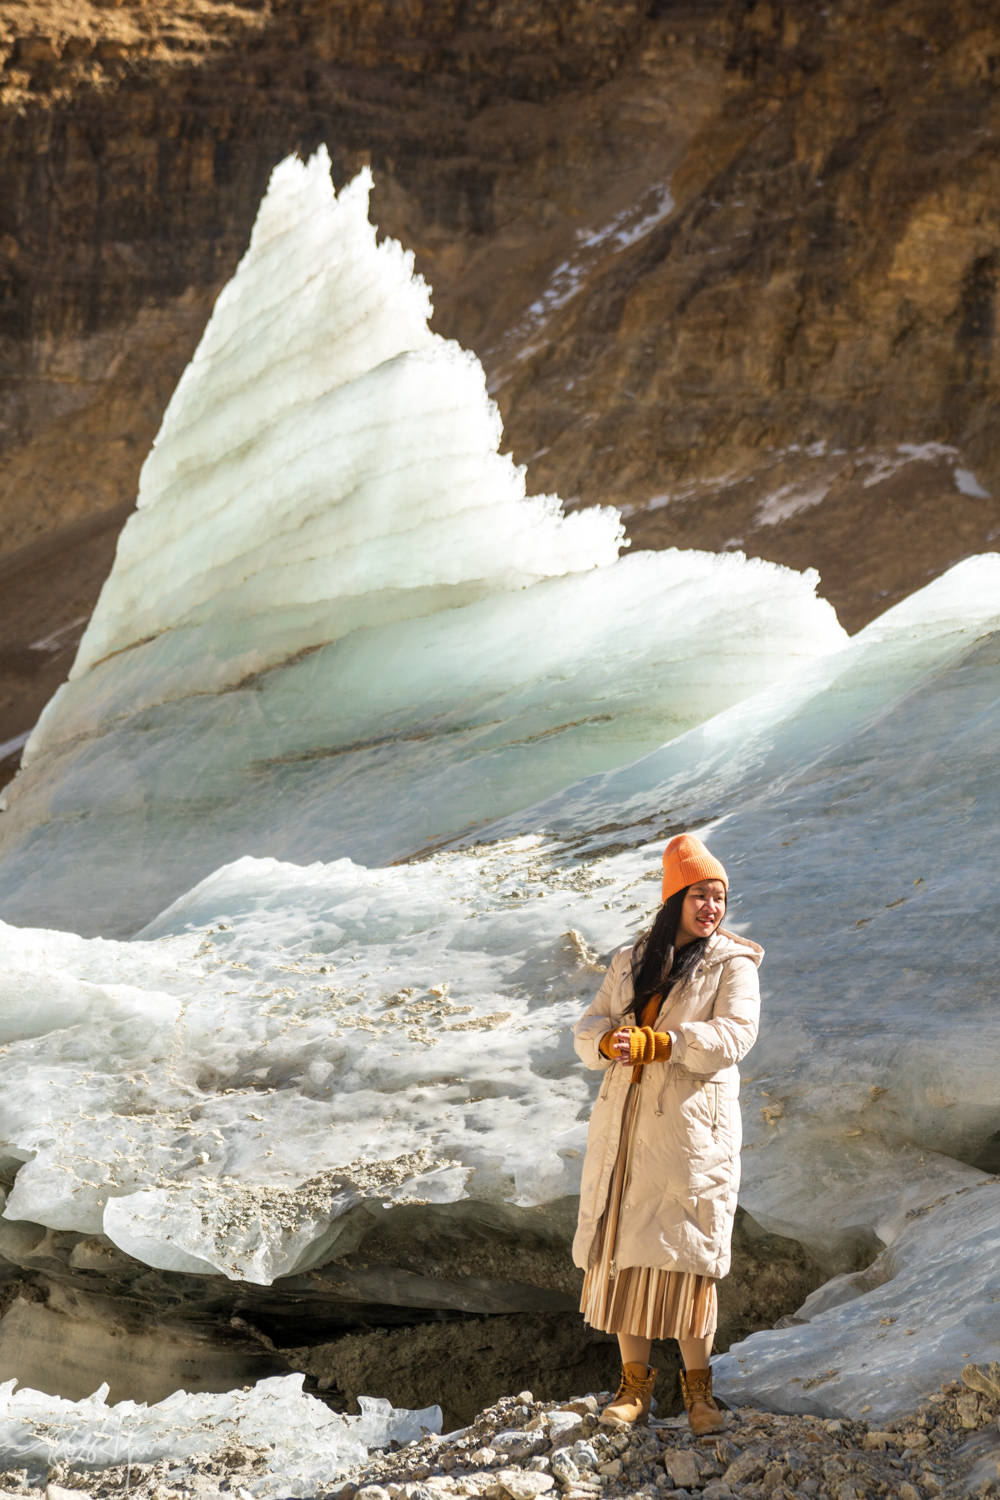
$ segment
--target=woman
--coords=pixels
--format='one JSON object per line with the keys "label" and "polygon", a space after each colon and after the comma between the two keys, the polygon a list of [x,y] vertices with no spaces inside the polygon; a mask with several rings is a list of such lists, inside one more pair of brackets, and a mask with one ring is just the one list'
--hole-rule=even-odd
{"label": "woman", "polygon": [[683,1362],[682,1391],[691,1429],[698,1434],[719,1431],[724,1423],[712,1395],[709,1358],[717,1322],[716,1281],[727,1273],[738,1186],[741,1131],[738,1063],[756,1040],[759,1015],[758,967],[764,950],[721,929],[729,883],[725,869],[698,838],[687,834],[672,838],[663,855],[662,905],[649,933],[615,954],[597,997],[575,1028],[575,1047],[586,1066],[606,1072],[590,1122],[573,1259],[585,1272],[581,1310],[590,1325],[618,1335],[623,1371],[618,1393],[600,1416],[603,1423],[622,1427],[647,1420],[656,1371],[648,1367],[652,1338],[677,1338]]}

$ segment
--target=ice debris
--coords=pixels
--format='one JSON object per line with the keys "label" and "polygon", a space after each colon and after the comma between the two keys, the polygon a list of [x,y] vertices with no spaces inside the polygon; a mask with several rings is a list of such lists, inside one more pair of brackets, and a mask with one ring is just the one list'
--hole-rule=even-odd
{"label": "ice debris", "polygon": [[[420,1411],[395,1410],[384,1399],[360,1397],[361,1415],[345,1416],[331,1412],[322,1402],[303,1392],[301,1375],[268,1378],[242,1390],[221,1394],[178,1392],[150,1407],[129,1401],[106,1405],[107,1385],[77,1403],[16,1386],[13,1380],[0,1385],[0,1463],[5,1469],[23,1468],[25,1480],[37,1480],[55,1465],[78,1472],[124,1469],[136,1471],[137,1482],[144,1468],[161,1464],[168,1487],[182,1481],[187,1471],[208,1468],[224,1473],[228,1463],[245,1464],[239,1482],[252,1497],[312,1496],[349,1468],[365,1462],[371,1449],[409,1443],[426,1434],[440,1431],[441,1413],[437,1406]],[[124,1487],[138,1499],[140,1490],[126,1482]],[[0,1476],[0,1489],[5,1487],[7,1476]]]}

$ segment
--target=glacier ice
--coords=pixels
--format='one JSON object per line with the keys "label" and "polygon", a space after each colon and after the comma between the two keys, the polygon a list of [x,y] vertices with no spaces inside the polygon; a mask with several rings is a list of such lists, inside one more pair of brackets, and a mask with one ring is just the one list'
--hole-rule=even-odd
{"label": "glacier ice", "polygon": [[381,1398],[361,1397],[359,1416],[339,1416],[302,1390],[302,1377],[292,1375],[261,1380],[251,1387],[219,1395],[179,1391],[153,1406],[124,1401],[108,1406],[106,1385],[84,1401],[73,1402],[17,1386],[16,1380],[0,1384],[0,1463],[4,1468],[25,1467],[31,1477],[44,1479],[48,1467],[59,1461],[96,1469],[123,1464],[142,1465],[170,1458],[183,1471],[185,1459],[212,1455],[236,1443],[265,1451],[261,1477],[242,1481],[245,1489],[264,1500],[274,1496],[312,1496],[330,1480],[366,1458],[371,1449],[412,1441],[427,1432],[441,1432],[441,1411],[436,1407],[418,1411],[395,1410]]}
{"label": "glacier ice", "polygon": [[[771,687],[631,766],[585,782],[524,815],[525,834],[505,822],[487,842],[378,870],[345,859],[306,867],[246,857],[207,877],[128,943],[5,927],[0,942],[17,986],[37,994],[35,1024],[22,1024],[0,1054],[0,1139],[18,1170],[5,1215],[103,1234],[148,1264],[264,1283],[348,1252],[374,1215],[460,1203],[554,1209],[576,1190],[591,1081],[572,1063],[569,1026],[599,980],[599,960],[650,914],[658,895],[658,848],[675,809],[687,820],[719,810],[710,838],[734,879],[733,926],[747,926],[766,946],[764,1027],[744,1070],[746,1134],[742,1203],[761,1225],[800,1238],[856,1295],[817,1310],[804,1325],[747,1340],[741,1400],[758,1391],[755,1338],[768,1338],[761,1360],[782,1393],[811,1377],[815,1339],[842,1340],[839,1373],[808,1400],[825,1410],[858,1411],[878,1377],[886,1405],[901,1411],[919,1378],[933,1384],[953,1372],[954,1355],[988,1359],[998,1340],[995,1305],[976,1291],[937,1198],[963,1207],[983,1201],[977,1157],[997,1127],[989,945],[995,895],[983,886],[984,910],[964,917],[969,872],[994,870],[998,557],[963,564],[778,690]],[[903,1293],[922,1332],[919,1361],[872,1369],[868,1344]],[[883,1246],[885,1278],[866,1299],[852,1268]],[[111,1042],[105,1058],[80,1033],[83,1004]],[[965,1296],[961,1336],[937,1308]],[[936,1264],[938,1277],[911,1274],[914,1254]],[[724,1385],[736,1353],[719,1363]]]}
{"label": "glacier ice", "polygon": [[[324,160],[279,168],[248,253],[168,411],[111,578],[68,683],[41,719],[0,832],[0,1161],[9,1187],[3,1219],[102,1237],[150,1267],[260,1286],[337,1261],[376,1224],[464,1211],[490,1234],[534,1216],[558,1237],[575,1190],[593,1081],[576,1066],[568,1035],[610,952],[655,909],[661,842],[681,825],[705,831],[733,878],[732,921],[766,946],[762,1037],[745,1065],[744,1205],[758,1223],[807,1244],[831,1276],[788,1327],[752,1336],[719,1361],[720,1387],[737,1397],[835,1412],[899,1412],[966,1361],[996,1359],[1000,1336],[988,1269],[995,1261],[996,1026],[991,947],[995,930],[1000,556],[970,558],[848,640],[809,577],[739,558],[675,552],[619,558],[616,515],[562,516],[557,501],[525,497],[523,474],[496,453],[499,428],[474,361],[426,330],[427,294],[398,245],[375,242],[364,179],[333,197]],[[495,1288],[426,1279],[421,1307],[494,1309]]]}
{"label": "glacier ice", "polygon": [[323,150],[306,163],[290,159],[276,169],[244,259],[220,297],[142,472],[138,502],[69,676],[32,733],[0,823],[0,916],[116,937],[133,931],[203,876],[243,853],[305,862],[344,855],[372,864],[398,859],[530,803],[588,773],[628,761],[846,639],[829,605],[815,596],[816,578],[735,555],[670,552],[619,557],[622,518],[609,508],[564,515],[556,496],[526,496],[524,471],[498,452],[502,426],[476,358],[428,330],[429,292],[400,245],[377,235],[367,216],[368,172],[334,195]]}

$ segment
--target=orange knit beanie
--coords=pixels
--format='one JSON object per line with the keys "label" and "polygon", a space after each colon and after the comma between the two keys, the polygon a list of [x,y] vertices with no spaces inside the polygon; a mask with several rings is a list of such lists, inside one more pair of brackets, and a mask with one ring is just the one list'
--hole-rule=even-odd
{"label": "orange knit beanie", "polygon": [[671,895],[698,881],[713,879],[721,880],[728,892],[729,883],[727,874],[723,866],[697,837],[691,834],[681,834],[670,840],[663,853],[662,899],[664,903]]}

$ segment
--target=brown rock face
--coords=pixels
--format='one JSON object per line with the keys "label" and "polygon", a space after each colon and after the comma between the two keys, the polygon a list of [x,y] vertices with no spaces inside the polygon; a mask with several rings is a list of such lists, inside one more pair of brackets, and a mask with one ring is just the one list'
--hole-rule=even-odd
{"label": "brown rock face", "polygon": [[0,743],[29,727],[43,693],[12,598],[23,547],[50,539],[54,562],[36,597],[53,630],[80,614],[73,536],[61,530],[127,506],[166,401],[198,338],[215,295],[241,255],[270,169],[287,152],[328,142],[338,183],[370,159],[378,223],[412,247],[436,294],[436,326],[482,356],[516,457],[531,464],[531,482],[581,505],[609,501],[625,508],[635,545],[732,546],[822,573],[824,590],[851,629],[967,553],[995,546],[1000,529],[996,287],[1000,237],[1000,19],[978,0],[853,0],[822,7],[805,0],[630,0],[367,0],[331,6],[316,0],[191,0],[175,3],[20,0],[0,15],[0,551],[9,556],[0,615]]}

